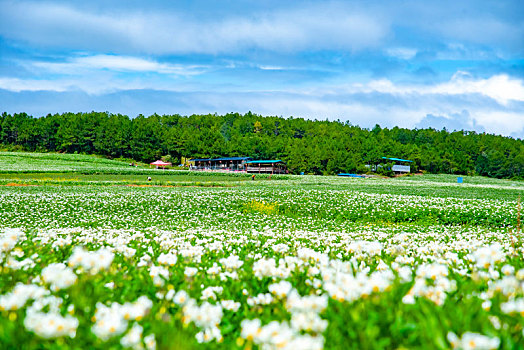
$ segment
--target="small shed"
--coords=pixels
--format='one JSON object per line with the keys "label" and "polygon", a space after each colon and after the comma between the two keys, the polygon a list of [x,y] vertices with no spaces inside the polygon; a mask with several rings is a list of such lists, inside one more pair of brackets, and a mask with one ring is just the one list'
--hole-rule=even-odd
{"label": "small shed", "polygon": [[254,160],[246,162],[246,173],[255,173],[276,174],[285,174],[288,172],[286,163],[281,160]]}
{"label": "small shed", "polygon": [[393,165],[391,170],[396,174],[402,174],[409,173],[410,171],[410,164],[414,161],[403,159],[398,158],[382,157],[382,159],[393,161],[396,163]]}

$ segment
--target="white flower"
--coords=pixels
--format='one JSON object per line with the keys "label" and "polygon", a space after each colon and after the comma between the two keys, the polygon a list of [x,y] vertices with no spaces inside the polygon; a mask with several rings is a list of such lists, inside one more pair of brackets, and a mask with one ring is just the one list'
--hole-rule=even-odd
{"label": "white flower", "polygon": [[260,333],[261,329],[261,321],[258,319],[250,320],[246,319],[241,322],[241,337],[248,340],[253,340]]}
{"label": "white flower", "polygon": [[226,258],[222,258],[218,261],[227,269],[231,269],[234,270],[240,268],[244,263],[238,256],[234,255],[231,255]]}
{"label": "white flower", "polygon": [[411,268],[407,266],[402,266],[404,267],[400,267],[397,272],[398,272],[399,278],[400,278],[402,282],[410,282],[412,278],[412,272]]}
{"label": "white flower", "polygon": [[502,247],[498,242],[494,244],[486,247],[482,247],[477,250],[473,254],[473,258],[477,266],[481,268],[488,268],[498,262],[503,260],[505,256]]}
{"label": "white flower", "polygon": [[269,293],[261,293],[254,297],[248,297],[247,302],[249,306],[260,305],[265,305],[269,304],[273,302],[273,296]]}
{"label": "white flower", "polygon": [[102,248],[97,251],[92,252],[84,250],[84,248],[78,246],[73,249],[73,253],[70,257],[68,261],[69,266],[74,267],[81,267],[92,274],[94,274],[101,270],[105,270],[109,268],[114,258],[114,253],[107,248]]}
{"label": "white flower", "polygon": [[324,338],[321,336],[312,336],[308,334],[296,336],[290,342],[286,348],[290,350],[298,349],[303,350],[322,350],[324,347]]}
{"label": "white flower", "polygon": [[12,291],[4,295],[0,295],[0,310],[15,310],[19,309],[24,306],[29,299],[38,300],[44,296],[49,294],[48,290],[42,287],[30,284],[23,284],[19,282]]}
{"label": "white flower", "polygon": [[141,349],[142,348],[141,343],[141,339],[142,335],[143,327],[136,323],[134,323],[132,328],[120,339],[120,344],[125,348]]}
{"label": "white flower", "polygon": [[370,256],[380,255],[383,248],[382,244],[379,242],[372,242],[366,241],[360,240],[362,241],[356,241],[348,245],[347,250],[352,253],[365,253],[369,255]]}
{"label": "white flower", "polygon": [[286,302],[286,309],[292,313],[303,312],[312,312],[319,313],[323,311],[327,308],[328,304],[328,296],[326,295],[314,296],[316,295],[309,295],[301,297],[295,289],[289,295]]}
{"label": "white flower", "polygon": [[188,302],[189,298],[188,294],[184,290],[180,290],[180,291],[176,293],[177,294],[173,297],[173,301],[177,304],[181,306],[185,305]]}
{"label": "white flower", "polygon": [[17,243],[20,237],[24,235],[24,233],[19,229],[12,229],[6,228],[2,234],[0,236],[0,259],[2,255],[2,254],[7,252],[13,249]]}
{"label": "white flower", "polygon": [[152,267],[151,265],[149,272],[150,276],[153,280],[154,285],[157,286],[162,286],[165,284],[165,280],[169,280],[169,271],[165,268],[161,266],[157,266],[153,265]]}
{"label": "white flower", "polygon": [[149,336],[144,337],[144,344],[145,344],[147,349],[150,350],[155,350],[156,348],[156,342],[155,335],[153,334],[147,335]]}
{"label": "white flower", "polygon": [[513,266],[509,265],[505,265],[501,268],[501,272],[506,276],[514,274],[515,270],[515,268]]}
{"label": "white flower", "polygon": [[221,271],[221,267],[216,264],[218,263],[214,263],[213,266],[207,269],[207,274],[212,275],[216,275],[220,273]]}
{"label": "white flower", "polygon": [[95,314],[96,319],[96,323],[92,326],[91,330],[97,337],[105,341],[115,336],[122,334],[127,328],[127,322],[118,312],[110,311],[103,315],[103,316]]}
{"label": "white flower", "polygon": [[222,341],[222,336],[219,328],[217,327],[213,327],[209,328],[205,328],[203,331],[196,333],[195,337],[199,343],[209,342],[213,340],[215,340],[219,342]]}
{"label": "white flower", "polygon": [[159,264],[172,266],[176,265],[178,259],[176,254],[168,253],[166,254],[164,253],[160,255],[157,260]]}
{"label": "white flower", "polygon": [[131,303],[128,302],[123,305],[115,302],[109,307],[97,302],[97,308],[94,317],[96,322],[91,329],[94,334],[99,338],[105,341],[115,336],[122,334],[127,328],[128,324],[127,320],[141,320],[149,311],[152,306],[152,301],[145,296],[140,296],[135,302]]}
{"label": "white flower", "polygon": [[269,291],[273,294],[280,298],[283,298],[287,296],[290,291],[291,291],[292,287],[291,283],[287,281],[281,281],[281,282],[269,285]]}
{"label": "white flower", "polygon": [[220,303],[223,308],[234,312],[238,311],[241,305],[241,303],[240,302],[236,302],[233,300],[222,300]]}
{"label": "white flower", "polygon": [[29,258],[27,258],[21,261],[19,261],[11,257],[9,257],[7,261],[6,268],[9,268],[13,270],[20,270],[20,269],[25,271],[33,268],[37,265],[36,264],[33,259]]}
{"label": "white flower", "polygon": [[263,277],[286,278],[290,276],[291,272],[291,268],[285,266],[285,264],[280,264],[278,267],[274,258],[268,259],[261,259],[256,261],[253,265],[253,270],[254,274],[258,279],[262,279]]}
{"label": "white flower", "polygon": [[498,348],[500,344],[500,339],[496,337],[491,338],[477,333],[467,332],[463,334],[460,340],[457,335],[450,331],[447,335],[447,339],[451,344],[454,349],[460,349],[465,350],[476,349],[489,350]]}
{"label": "white flower", "polygon": [[195,276],[198,272],[198,268],[192,267],[186,267],[184,271],[184,275],[189,278]]}
{"label": "white flower", "polygon": [[29,311],[29,309],[24,320],[24,325],[27,330],[35,332],[39,336],[43,338],[53,338],[67,336],[74,338],[76,335],[76,330],[79,323],[77,319],[69,315],[65,316],[65,317],[56,312],[45,313],[38,311]]}
{"label": "white flower", "polygon": [[216,295],[215,293],[221,294],[223,291],[223,287],[209,287],[203,290],[202,289],[202,293],[201,300],[210,299],[216,300]]}
{"label": "white flower", "polygon": [[74,284],[77,279],[77,277],[72,270],[62,263],[54,263],[49,265],[42,270],[42,280],[47,283],[51,284],[51,287],[54,291],[67,288]]}
{"label": "white flower", "polygon": [[519,298],[521,299],[511,300],[509,301],[501,304],[500,307],[502,312],[508,314],[518,313],[519,314],[524,315],[524,298]]}
{"label": "white flower", "polygon": [[168,300],[173,300],[174,297],[176,292],[175,291],[174,289],[170,289],[165,295],[165,299]]}
{"label": "white flower", "polygon": [[432,264],[424,264],[419,266],[416,272],[417,277],[426,278],[430,279],[435,280],[439,277],[446,276],[448,275],[448,266],[436,263]]}
{"label": "white flower", "polygon": [[198,306],[194,300],[187,302],[183,308],[184,317],[184,321],[186,324],[192,322],[198,327],[204,330],[195,336],[199,342],[207,342],[213,340],[221,341],[222,337],[220,331],[217,327],[221,321],[223,314],[221,305],[212,305],[206,301],[202,305]]}
{"label": "white flower", "polygon": [[303,330],[307,331],[311,331],[321,333],[326,329],[328,325],[328,321],[321,319],[317,313],[313,312],[301,312],[292,314],[291,323],[292,328],[299,332]]}

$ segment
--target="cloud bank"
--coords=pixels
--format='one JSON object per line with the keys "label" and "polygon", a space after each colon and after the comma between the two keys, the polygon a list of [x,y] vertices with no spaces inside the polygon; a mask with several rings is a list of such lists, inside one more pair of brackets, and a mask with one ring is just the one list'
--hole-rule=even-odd
{"label": "cloud bank", "polygon": [[[244,92],[238,91],[213,92],[207,91],[174,91],[145,89],[135,90],[128,89],[110,93],[93,95],[79,90],[47,91],[31,91],[25,90],[17,93],[1,89],[0,98],[7,102],[5,106],[9,112],[24,111],[38,115],[54,112],[103,110],[135,116],[139,114],[178,114],[245,112],[250,111],[264,115],[292,116],[313,119],[324,119],[348,121],[355,125],[368,128],[378,124],[388,127],[397,126],[411,128],[433,127],[437,129],[485,131],[503,135],[524,138],[524,102],[514,102],[503,108],[491,98],[476,94],[469,94],[452,96],[439,94],[422,95],[418,94],[398,95],[375,92],[313,94],[309,92],[257,91]],[[35,101],[29,106],[23,102],[28,99]]]}
{"label": "cloud bank", "polygon": [[110,51],[124,53],[132,52],[157,54],[178,53],[199,53],[214,54],[235,52],[252,48],[283,51],[337,49],[358,50],[376,46],[383,40],[388,32],[388,23],[361,10],[347,11],[339,6],[326,4],[310,6],[300,9],[275,10],[203,21],[190,15],[175,11],[170,12],[125,10],[117,15],[105,11],[81,10],[67,5],[37,2],[5,2],[0,5],[0,10],[3,14],[3,19],[0,23],[0,35],[12,39],[21,40],[37,46],[56,47],[66,47],[76,50]]}

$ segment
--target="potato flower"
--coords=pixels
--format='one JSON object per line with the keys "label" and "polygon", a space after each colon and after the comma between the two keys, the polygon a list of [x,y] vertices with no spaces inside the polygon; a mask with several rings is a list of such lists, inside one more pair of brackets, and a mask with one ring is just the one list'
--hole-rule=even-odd
{"label": "potato flower", "polygon": [[45,282],[50,284],[53,291],[67,288],[76,283],[77,277],[72,270],[62,263],[54,263],[45,267],[42,271],[42,280]]}
{"label": "potato flower", "polygon": [[497,349],[500,344],[500,339],[496,337],[489,337],[481,334],[469,332],[464,333],[460,339],[454,332],[449,332],[447,335],[447,339],[451,344],[453,349],[470,350],[476,349],[481,350],[488,350]]}

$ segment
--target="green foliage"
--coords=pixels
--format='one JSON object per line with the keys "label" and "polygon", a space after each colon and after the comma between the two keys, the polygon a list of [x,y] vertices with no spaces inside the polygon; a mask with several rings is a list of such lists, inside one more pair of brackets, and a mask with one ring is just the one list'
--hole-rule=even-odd
{"label": "green foliage", "polygon": [[216,114],[183,116],[177,115],[153,115],[146,117],[141,115],[133,119],[119,114],[93,112],[56,114],[38,118],[34,118],[23,113],[13,115],[4,113],[0,116],[0,142],[6,150],[18,150],[97,154],[112,158],[127,158],[147,163],[168,155],[173,159],[230,156],[247,156],[257,159],[281,159],[287,162],[291,172],[311,174],[335,174],[341,172],[365,172],[364,164],[379,164],[382,156],[403,158],[412,160],[412,171],[469,175],[478,175],[502,178],[524,178],[524,144],[522,140],[482,133],[425,129],[382,128],[377,124],[371,131],[348,123],[276,117],[263,117],[249,112],[244,115],[232,113],[221,116]]}

